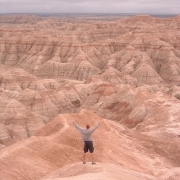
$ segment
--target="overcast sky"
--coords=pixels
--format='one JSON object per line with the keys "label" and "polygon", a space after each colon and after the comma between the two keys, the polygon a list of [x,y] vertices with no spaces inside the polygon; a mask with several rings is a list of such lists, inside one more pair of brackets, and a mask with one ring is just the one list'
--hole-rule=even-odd
{"label": "overcast sky", "polygon": [[169,14],[180,14],[180,0],[0,0],[0,13],[143,13],[160,14],[164,13]]}

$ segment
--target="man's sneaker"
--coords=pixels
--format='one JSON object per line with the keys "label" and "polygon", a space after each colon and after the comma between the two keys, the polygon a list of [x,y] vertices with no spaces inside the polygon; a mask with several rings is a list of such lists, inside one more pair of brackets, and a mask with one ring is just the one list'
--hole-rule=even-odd
{"label": "man's sneaker", "polygon": [[86,162],[83,162],[83,164],[86,164]]}
{"label": "man's sneaker", "polygon": [[93,162],[92,161],[92,165],[95,165],[97,163]]}

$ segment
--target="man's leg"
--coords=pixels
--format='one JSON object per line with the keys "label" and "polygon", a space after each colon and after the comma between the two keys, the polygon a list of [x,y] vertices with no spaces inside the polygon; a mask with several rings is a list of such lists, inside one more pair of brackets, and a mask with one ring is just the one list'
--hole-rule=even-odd
{"label": "man's leg", "polygon": [[93,156],[94,148],[92,140],[90,143],[89,151],[90,149],[91,156],[92,164],[96,164],[94,161],[94,154]]}
{"label": "man's leg", "polygon": [[94,162],[94,158],[93,153],[91,153],[92,165],[97,164]]}
{"label": "man's leg", "polygon": [[93,163],[94,161],[94,157],[92,152],[91,154],[91,159]]}
{"label": "man's leg", "polygon": [[83,151],[84,149],[83,160],[83,164],[87,163],[86,162],[86,152],[88,152],[88,145],[86,141],[84,143],[84,147]]}
{"label": "man's leg", "polygon": [[86,153],[84,153],[83,158],[83,164],[87,163],[86,162]]}

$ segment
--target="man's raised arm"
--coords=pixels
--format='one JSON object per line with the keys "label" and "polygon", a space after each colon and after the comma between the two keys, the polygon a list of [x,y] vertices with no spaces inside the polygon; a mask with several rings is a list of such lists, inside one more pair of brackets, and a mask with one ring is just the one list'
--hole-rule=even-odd
{"label": "man's raised arm", "polygon": [[96,126],[91,129],[91,132],[94,132],[100,125],[102,121],[100,122],[96,125]]}
{"label": "man's raised arm", "polygon": [[83,132],[84,129],[79,126],[74,122],[73,123],[75,127],[78,131]]}

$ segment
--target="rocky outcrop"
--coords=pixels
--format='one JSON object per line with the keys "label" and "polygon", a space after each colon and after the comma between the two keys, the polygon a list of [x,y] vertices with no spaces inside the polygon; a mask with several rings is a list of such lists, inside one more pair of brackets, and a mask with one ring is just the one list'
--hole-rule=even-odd
{"label": "rocky outcrop", "polygon": [[[6,134],[6,139],[11,139],[10,143],[3,141],[2,145],[11,144],[16,141],[10,138],[11,125],[14,124],[21,128],[24,135],[20,135],[20,139],[30,136],[59,113],[70,113],[77,112],[83,108],[89,109],[97,113],[102,117],[115,120],[124,124],[131,128],[145,122],[150,103],[140,101],[142,97],[138,95],[142,92],[151,99],[156,99],[161,95],[156,93],[170,94],[165,101],[172,102],[171,97],[177,99],[177,105],[179,102],[179,87],[180,77],[179,62],[180,58],[179,24],[179,17],[174,17],[166,19],[144,16],[139,16],[111,21],[99,21],[76,20],[53,17],[23,16],[24,15],[11,16],[0,16],[1,27],[0,34],[0,79],[1,115],[2,119],[1,124],[4,130],[2,134]],[[41,123],[30,131],[28,123],[35,117],[42,120],[36,120]],[[17,113],[23,124],[18,121],[12,120]],[[169,111],[170,107],[163,106],[164,111]],[[168,23],[173,27],[173,31],[167,28]],[[166,120],[171,117],[166,114]]]}
{"label": "rocky outcrop", "polygon": [[[148,74],[138,71],[139,76],[135,78],[141,82],[147,76],[158,76],[158,81],[163,81],[179,85],[180,78],[179,73],[180,44],[179,39],[179,19],[175,17],[170,19],[162,19],[151,17],[141,16],[132,18],[122,19],[117,21],[105,22],[94,22],[94,21],[79,23],[81,22],[75,23],[76,19],[71,23],[62,20],[44,18],[31,16],[17,16],[19,17],[9,16],[5,17],[1,16],[0,21],[4,22],[0,34],[1,34],[0,43],[1,64],[17,67],[25,70],[41,78],[64,78],[81,80],[86,80],[93,75],[97,74],[102,70],[106,69],[106,64],[115,68],[120,72],[133,76],[133,75],[142,63],[148,64],[152,67],[151,71],[148,67]],[[15,19],[29,19],[27,18],[37,19],[36,24],[28,24],[28,21],[21,24]],[[53,22],[53,30],[51,26],[38,28],[37,25],[48,24]],[[154,79],[142,83],[148,84],[157,83]],[[173,31],[166,27],[167,23],[173,24]],[[18,27],[13,30],[11,26]],[[9,22],[14,21],[13,25]]]}
{"label": "rocky outcrop", "polygon": [[[72,179],[83,178],[85,173],[90,173],[90,177],[94,177],[96,175],[100,178],[106,176],[113,179],[117,179],[121,176],[125,177],[129,180],[134,179],[140,180],[145,179],[149,180],[164,177],[168,175],[163,173],[168,166],[169,171],[173,170],[174,173],[171,172],[171,176],[175,179],[177,179],[176,173],[179,171],[175,168],[180,165],[178,148],[179,146],[179,139],[174,136],[164,137],[158,136],[154,138],[149,134],[142,134],[124,127],[118,123],[100,118],[100,117],[86,110],[82,110],[80,113],[59,115],[46,125],[38,132],[33,136],[26,140],[17,143],[1,150],[0,156],[1,178],[3,180],[7,179],[12,180],[17,178],[20,180],[25,178],[32,179],[52,179],[57,178]],[[100,127],[95,131],[93,136],[95,149],[95,158],[98,164],[93,167],[91,164],[89,154],[87,154],[87,164],[83,165],[81,161],[83,143],[80,135],[73,125],[73,121],[84,127],[87,123],[93,126],[102,120]],[[167,131],[166,134],[170,134]]]}
{"label": "rocky outcrop", "polygon": [[[71,179],[84,178],[85,174],[93,178],[96,174],[101,180],[106,176],[113,180],[122,175],[125,179],[159,179],[165,180],[169,178],[178,180],[179,174],[179,148],[180,124],[179,120],[180,102],[180,48],[179,17],[161,18],[146,16],[127,17],[108,21],[104,20],[89,20],[81,18],[71,18],[28,16],[19,15],[15,16],[0,16],[0,150],[0,176],[3,180],[24,179]],[[79,136],[73,126],[72,121],[76,121],[83,126],[87,123],[94,125],[104,117],[101,129],[97,130],[95,142],[96,158],[100,165],[93,167],[85,166],[82,173],[80,164],[82,144]],[[114,172],[118,172],[117,176]]]}

